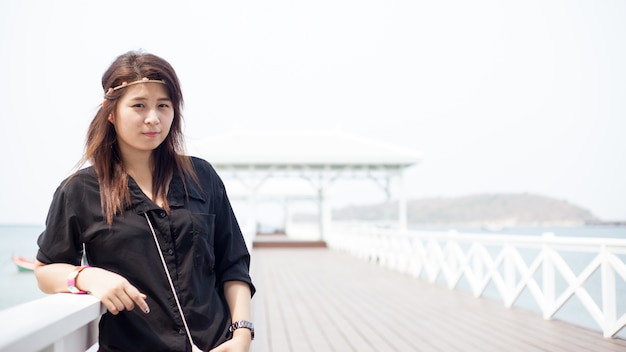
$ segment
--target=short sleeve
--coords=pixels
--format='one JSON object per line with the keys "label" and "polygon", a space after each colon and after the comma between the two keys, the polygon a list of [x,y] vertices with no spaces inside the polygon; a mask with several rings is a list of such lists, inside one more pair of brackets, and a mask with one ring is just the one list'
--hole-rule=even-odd
{"label": "short sleeve", "polygon": [[200,159],[195,159],[196,164],[200,163],[202,167],[195,166],[199,173],[199,177],[202,181],[204,188],[212,193],[211,199],[216,216],[215,221],[215,235],[216,269],[218,280],[222,284],[228,281],[242,281],[248,283],[253,295],[256,290],[249,275],[250,257],[244,238],[229,200],[223,183],[220,177],[209,163]]}
{"label": "short sleeve", "polygon": [[45,264],[58,263],[67,263],[75,265],[79,265],[82,257],[82,243],[80,239],[80,228],[74,208],[76,201],[72,199],[70,190],[67,184],[63,184],[55,191],[46,220],[45,228],[39,237],[37,241],[39,248],[37,255],[37,260]]}

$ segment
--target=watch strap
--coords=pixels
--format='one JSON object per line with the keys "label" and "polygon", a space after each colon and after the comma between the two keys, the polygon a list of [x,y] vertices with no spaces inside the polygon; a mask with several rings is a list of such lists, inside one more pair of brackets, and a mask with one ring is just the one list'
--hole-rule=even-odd
{"label": "watch strap", "polygon": [[245,328],[251,331],[251,338],[253,341],[255,335],[254,330],[254,324],[251,322],[243,320],[239,320],[230,325],[229,330],[230,333],[232,333],[236,330],[241,328]]}
{"label": "watch strap", "polygon": [[85,291],[81,290],[76,287],[76,281],[78,276],[82,271],[91,266],[77,266],[68,274],[67,281],[68,289],[71,293],[78,294],[85,294],[89,292]]}

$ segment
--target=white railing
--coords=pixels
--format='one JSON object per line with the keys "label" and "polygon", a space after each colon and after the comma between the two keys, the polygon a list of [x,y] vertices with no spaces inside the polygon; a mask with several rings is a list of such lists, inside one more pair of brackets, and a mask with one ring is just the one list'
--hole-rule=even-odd
{"label": "white railing", "polygon": [[[578,297],[605,337],[613,337],[626,326],[626,314],[618,315],[618,306],[625,303],[623,295],[619,297],[617,279],[626,280],[626,266],[622,258],[626,258],[626,239],[556,237],[548,234],[541,236],[485,235],[448,232],[401,232],[354,224],[345,227],[333,226],[333,233],[324,236],[329,246],[434,283],[441,279],[450,288],[459,288],[461,280],[465,280],[474,296],[481,297],[491,282],[507,307],[513,306],[523,290],[527,290],[538,304],[545,319],[550,319],[574,296]],[[97,323],[105,310],[96,297],[88,295],[56,294],[0,311],[0,351],[82,352],[93,350],[97,339]],[[601,307],[596,302],[585,285],[599,270]],[[580,269],[566,259],[570,253],[584,253],[589,257]]]}
{"label": "white railing", "polygon": [[76,295],[59,293],[0,311],[0,351],[5,352],[19,351],[24,352],[84,352],[92,349],[97,340],[99,319],[104,310],[98,299],[90,295]]}
{"label": "white railing", "polygon": [[[616,279],[622,278],[619,287],[623,287],[626,280],[626,265],[623,259],[626,254],[626,239],[558,237],[548,233],[541,236],[489,235],[448,232],[397,231],[377,228],[371,225],[350,224],[344,227],[334,226],[332,234],[326,237],[329,247],[340,250],[433,283],[441,281],[451,289],[459,289],[460,280],[467,282],[473,295],[477,297],[484,295],[487,286],[491,284],[496,287],[501,299],[507,307],[513,306],[525,289],[531,294],[545,319],[550,319],[575,295],[593,319],[605,337],[613,337],[626,326],[626,314],[618,315],[618,304],[624,304],[624,292],[621,297],[617,292]],[[598,271],[600,278],[600,307],[585,286]],[[574,267],[579,263],[569,263],[565,258],[570,258],[573,253],[584,254],[585,258],[582,269]]]}

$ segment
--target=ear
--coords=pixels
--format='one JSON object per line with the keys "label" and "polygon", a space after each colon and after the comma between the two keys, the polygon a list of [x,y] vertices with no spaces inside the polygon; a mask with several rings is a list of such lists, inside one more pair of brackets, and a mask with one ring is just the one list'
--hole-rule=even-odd
{"label": "ear", "polygon": [[110,114],[109,114],[107,119],[110,123],[114,124],[114,117],[112,113]]}

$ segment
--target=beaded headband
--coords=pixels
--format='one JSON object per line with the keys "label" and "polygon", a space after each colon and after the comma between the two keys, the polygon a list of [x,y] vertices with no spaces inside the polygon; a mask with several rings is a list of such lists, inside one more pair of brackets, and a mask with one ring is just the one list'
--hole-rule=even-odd
{"label": "beaded headband", "polygon": [[104,95],[106,99],[107,95],[111,94],[115,91],[132,85],[143,83],[156,83],[165,84],[165,80],[153,80],[146,77],[142,78],[142,79],[128,83],[126,82],[122,82],[122,84],[115,87],[109,88]]}

